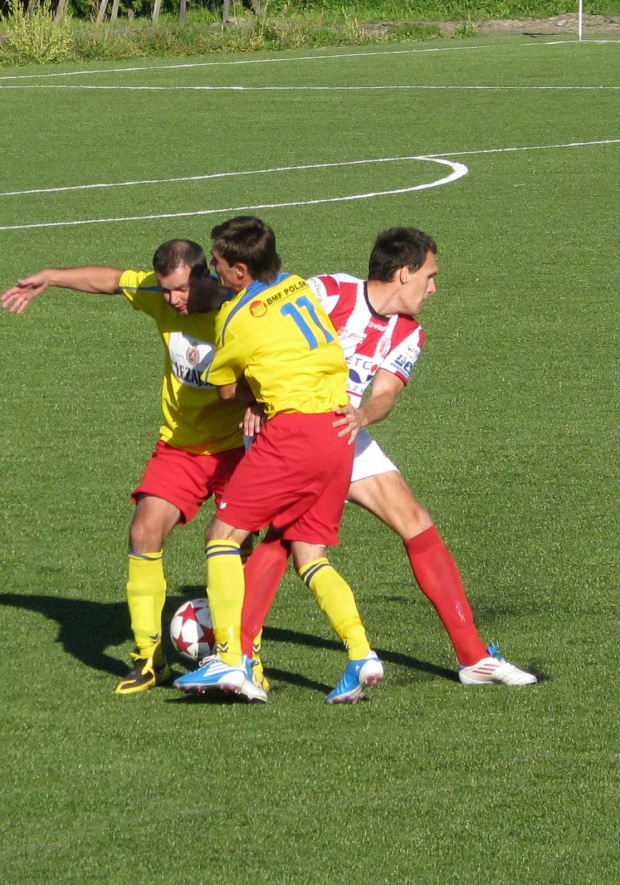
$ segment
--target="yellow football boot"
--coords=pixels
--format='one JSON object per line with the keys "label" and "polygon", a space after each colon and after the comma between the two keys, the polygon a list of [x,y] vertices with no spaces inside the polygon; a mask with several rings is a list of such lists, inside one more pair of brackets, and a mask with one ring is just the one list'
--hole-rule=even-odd
{"label": "yellow football boot", "polygon": [[133,694],[147,690],[155,686],[169,682],[171,678],[171,671],[165,659],[160,655],[161,661],[155,664],[155,655],[144,659],[134,652],[132,656],[135,662],[133,667],[115,688],[114,692],[122,695]]}

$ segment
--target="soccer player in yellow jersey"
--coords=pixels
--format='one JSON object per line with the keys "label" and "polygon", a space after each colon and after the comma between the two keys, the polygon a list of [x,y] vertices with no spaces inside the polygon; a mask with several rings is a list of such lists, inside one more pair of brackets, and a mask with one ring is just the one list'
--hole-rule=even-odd
{"label": "soccer player in yellow jersey", "polygon": [[273,230],[256,217],[242,215],[212,229],[212,264],[223,286],[237,295],[222,305],[216,320],[216,354],[205,375],[226,402],[238,396],[240,387],[249,387],[256,401],[264,406],[267,422],[234,472],[207,532],[207,585],[216,641],[216,653],[197,670],[174,681],[177,689],[202,691],[215,687],[249,695],[248,685],[254,685],[254,700],[265,701],[268,695],[253,679],[251,662],[241,654],[241,616],[245,587],[239,550],[248,534],[272,524],[290,544],[294,565],[348,650],[349,662],[339,683],[326,699],[331,703],[359,700],[367,687],[383,679],[382,664],[370,647],[350,587],[326,559],[326,547],[338,542],[338,529],[349,487],[354,449],[334,425],[348,408],[347,382],[348,370],[334,327],[307,283],[298,276],[281,273]]}
{"label": "soccer player in yellow jersey", "polygon": [[[212,493],[218,501],[226,483],[243,454],[242,437],[239,425],[245,409],[234,401],[223,403],[204,375],[215,351],[214,314],[188,315],[187,306],[191,274],[208,270],[205,253],[198,244],[185,240],[172,240],[161,245],[154,254],[152,272],[139,272],[101,265],[43,270],[18,282],[2,296],[2,307],[21,314],[33,299],[53,286],[92,293],[123,294],[135,309],[149,315],[155,322],[164,347],[164,373],[162,389],[163,420],[154,453],[147,464],[143,479],[132,495],[136,507],[129,534],[127,599],[136,647],[132,668],[114,690],[120,694],[134,694],[170,680],[170,671],[162,651],[162,612],[167,594],[162,558],[163,544],[175,526],[190,521]],[[216,300],[229,296],[209,274],[202,274],[203,284]]]}

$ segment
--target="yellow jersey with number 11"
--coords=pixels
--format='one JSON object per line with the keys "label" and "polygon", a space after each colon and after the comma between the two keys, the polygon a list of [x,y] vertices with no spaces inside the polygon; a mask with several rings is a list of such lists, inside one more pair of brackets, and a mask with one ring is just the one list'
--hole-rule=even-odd
{"label": "yellow jersey with number 11", "polygon": [[280,413],[316,414],[332,411],[349,403],[346,388],[348,372],[343,352],[333,325],[312,290],[303,279],[296,275],[279,274],[274,283],[267,284],[255,281],[222,306],[215,319],[216,353],[207,374],[209,383],[219,386],[230,385],[244,375],[258,402],[263,403],[268,418]]}

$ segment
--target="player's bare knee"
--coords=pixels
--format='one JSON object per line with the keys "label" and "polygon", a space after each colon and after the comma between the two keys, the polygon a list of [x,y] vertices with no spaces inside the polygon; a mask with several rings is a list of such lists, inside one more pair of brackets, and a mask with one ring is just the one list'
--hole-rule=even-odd
{"label": "player's bare knee", "polygon": [[158,552],[162,548],[166,535],[163,526],[154,524],[152,519],[145,518],[137,514],[130,526],[129,539],[130,550],[136,553]]}
{"label": "player's bare knee", "polygon": [[430,515],[422,506],[415,502],[415,506],[412,506],[404,523],[405,528],[400,533],[403,539],[406,540],[411,537],[433,526],[433,521]]}
{"label": "player's bare knee", "polygon": [[375,513],[387,525],[400,536],[404,541],[433,526],[433,521],[427,510],[416,500],[411,492],[407,487],[406,494],[395,495],[385,498]]}
{"label": "player's bare knee", "polygon": [[326,558],[327,548],[323,545],[318,545],[294,540],[291,544],[291,552],[293,565],[297,573],[307,565],[319,559]]}

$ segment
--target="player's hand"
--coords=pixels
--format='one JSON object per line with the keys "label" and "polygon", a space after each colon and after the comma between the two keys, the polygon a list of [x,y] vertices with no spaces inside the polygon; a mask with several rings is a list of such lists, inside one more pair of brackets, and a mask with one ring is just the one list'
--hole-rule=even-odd
{"label": "player's hand", "polygon": [[265,421],[264,406],[257,403],[252,403],[246,410],[243,420],[240,425],[243,431],[244,437],[253,437],[259,433]]}
{"label": "player's hand", "polygon": [[2,296],[0,300],[2,307],[10,312],[19,314],[23,313],[26,308],[32,300],[41,294],[48,288],[49,284],[44,271],[41,271],[26,278],[19,280],[17,284],[6,291]]}
{"label": "player's hand", "polygon": [[354,443],[360,429],[364,426],[362,420],[359,410],[349,403],[344,407],[335,410],[337,414],[344,416],[333,422],[332,426],[342,428],[338,433],[339,437],[349,436],[348,443],[350,445]]}

